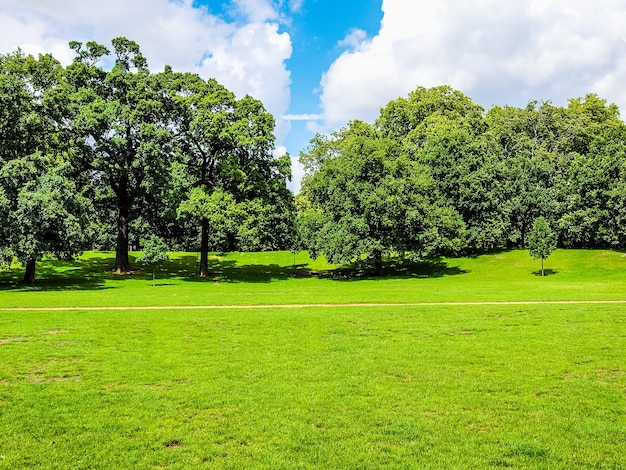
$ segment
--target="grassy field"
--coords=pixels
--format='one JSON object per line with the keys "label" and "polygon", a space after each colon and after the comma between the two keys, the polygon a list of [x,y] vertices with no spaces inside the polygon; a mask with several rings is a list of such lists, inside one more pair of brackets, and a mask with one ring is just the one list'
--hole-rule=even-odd
{"label": "grassy field", "polygon": [[[0,311],[0,468],[347,468],[434,468],[626,469],[626,304],[547,304],[539,305],[337,306],[330,307],[199,310],[116,310]],[[193,276],[195,257],[179,254],[151,287],[151,272],[118,278],[106,272],[112,258],[107,254],[91,254],[74,264],[40,263],[40,282],[33,287],[20,287],[18,269],[0,276],[0,307],[50,307],[292,304],[296,303],[626,300],[626,257],[615,251],[560,251],[548,260],[549,277],[537,277],[538,263],[519,251],[405,267],[401,273],[379,279],[333,271],[321,261],[313,263],[300,253],[294,269],[292,253],[236,254],[214,259],[215,278],[201,282]]]}
{"label": "grassy field", "polygon": [[0,307],[45,307],[211,305],[247,305],[333,303],[384,303],[486,301],[609,300],[626,299],[626,255],[616,251],[559,250],[545,262],[548,275],[543,279],[539,274],[540,262],[532,259],[526,251],[514,251],[468,258],[441,259],[434,262],[415,265],[387,266],[387,270],[396,272],[378,279],[363,273],[334,269],[322,260],[311,261],[305,253],[297,254],[295,268],[293,253],[238,253],[215,257],[211,260],[212,278],[204,279],[196,277],[197,257],[193,254],[176,253],[157,275],[157,286],[152,288],[151,271],[139,272],[126,276],[112,275],[113,256],[109,253],[89,253],[75,263],[40,262],[38,266],[38,281],[34,287],[19,285],[23,271],[17,267],[10,271],[0,272]]}

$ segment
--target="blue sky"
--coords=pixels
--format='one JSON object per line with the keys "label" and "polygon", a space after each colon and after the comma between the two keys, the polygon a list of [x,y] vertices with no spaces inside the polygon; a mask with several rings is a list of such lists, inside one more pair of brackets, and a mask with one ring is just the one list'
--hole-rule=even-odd
{"label": "blue sky", "polygon": [[[290,102],[285,117],[298,117],[290,121],[290,131],[281,142],[292,156],[297,157],[300,151],[306,147],[313,134],[307,127],[309,120],[301,118],[312,115],[322,116],[319,91],[322,75],[341,54],[351,46],[342,43],[346,38],[356,31],[362,32],[366,37],[373,37],[379,30],[382,17],[382,0],[310,0],[302,2],[287,3],[277,7],[282,19],[278,20],[279,30],[290,35],[292,50],[291,56],[285,63],[290,73]],[[224,1],[198,0],[194,5],[207,7],[210,12],[230,22],[246,22],[247,18],[230,3]]]}
{"label": "blue sky", "polygon": [[330,132],[357,118],[371,122],[388,101],[407,94],[418,86],[451,85],[487,108],[495,104],[524,106],[531,100],[550,100],[558,106],[592,91],[626,109],[626,0],[549,0],[218,0],[54,0],[0,0],[0,53],[20,48],[30,53],[52,53],[64,64],[73,60],[67,44],[70,40],[108,42],[115,36],[125,36],[138,42],[155,72],[168,63],[178,70],[197,72],[205,78],[213,77],[240,96],[248,93],[261,100],[276,119],[277,153],[288,151],[293,158],[294,181],[290,186],[297,191],[302,172],[296,158],[315,132]]}
{"label": "blue sky", "polygon": [[[319,92],[322,75],[347,47],[339,45],[351,32],[357,30],[364,31],[369,38],[378,32],[382,16],[381,5],[383,0],[348,0],[341,2],[334,0],[312,0],[304,5],[301,12],[293,16],[293,23],[287,28],[292,38],[293,54],[287,65],[291,72],[291,101],[288,111],[289,115],[322,114]],[[312,135],[307,128],[307,121],[294,120],[290,122],[292,128],[285,141],[285,145],[291,154],[295,155],[306,146]]]}

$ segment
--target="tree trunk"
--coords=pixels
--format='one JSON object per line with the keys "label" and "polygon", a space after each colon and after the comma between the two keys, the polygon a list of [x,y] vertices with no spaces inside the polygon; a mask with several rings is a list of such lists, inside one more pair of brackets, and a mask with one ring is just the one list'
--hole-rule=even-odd
{"label": "tree trunk", "polygon": [[153,266],[152,279],[152,284],[153,288],[155,285],[155,281],[156,275],[155,270],[156,272],[156,268],[157,267]]}
{"label": "tree trunk", "polygon": [[541,271],[541,276],[544,277],[544,259],[542,256],[541,261],[541,266],[542,264]]}
{"label": "tree trunk", "polygon": [[22,283],[25,284],[33,285],[35,281],[36,260],[32,259],[33,260],[28,260],[26,264],[24,277]]}
{"label": "tree trunk", "polygon": [[131,269],[128,252],[129,248],[129,204],[128,197],[125,190],[123,188],[118,195],[118,211],[117,224],[118,228],[116,244],[116,257],[114,269],[114,272],[119,274],[129,272],[131,271]]}
{"label": "tree trunk", "polygon": [[375,274],[377,276],[382,276],[383,272],[382,254],[377,251],[373,253],[374,260]]}
{"label": "tree trunk", "polygon": [[209,277],[208,262],[208,221],[204,220],[201,223],[201,235],[200,258],[200,264],[199,277]]}

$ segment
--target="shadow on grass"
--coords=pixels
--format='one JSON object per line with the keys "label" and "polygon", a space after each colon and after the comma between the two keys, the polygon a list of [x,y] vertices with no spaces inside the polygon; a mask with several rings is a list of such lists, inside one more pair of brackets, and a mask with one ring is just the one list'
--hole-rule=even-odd
{"label": "shadow on grass", "polygon": [[375,280],[396,279],[419,278],[437,278],[465,274],[470,272],[455,266],[450,266],[440,258],[432,258],[430,259],[417,262],[406,259],[394,259],[383,262],[383,267],[382,272],[379,276],[372,265],[367,263],[356,263],[332,270],[326,271],[319,273],[320,277],[336,280],[349,281],[367,279]]}
{"label": "shadow on grass", "polygon": [[[558,271],[551,269],[544,269],[544,276],[549,276],[558,274]],[[540,270],[536,270],[538,271],[533,271],[532,274],[536,276],[542,277],[542,271]]]}
{"label": "shadow on grass", "polygon": [[103,290],[112,288],[104,285],[107,278],[107,268],[110,272],[110,259],[97,257],[71,261],[47,260],[38,262],[36,269],[36,279],[33,285],[21,283],[24,272],[23,267],[0,273],[0,290],[54,291],[73,290]]}
{"label": "shadow on grass", "polygon": [[204,278],[198,275],[199,263],[197,257],[190,256],[179,257],[176,262],[169,262],[163,265],[162,276],[167,275],[180,278],[189,282],[228,282],[263,283],[299,277],[313,277],[315,273],[302,264],[297,265],[281,266],[277,264],[262,265],[258,264],[239,264],[234,260],[210,258],[208,264],[209,276]]}
{"label": "shadow on grass", "polygon": [[[172,285],[171,280],[176,279],[187,282],[208,283],[218,282],[239,283],[265,283],[296,278],[318,278],[345,281],[368,279],[434,278],[463,274],[467,272],[457,267],[450,267],[439,258],[421,262],[412,262],[408,260],[389,260],[384,263],[382,276],[377,276],[372,266],[365,263],[357,263],[333,269],[315,271],[309,268],[307,264],[285,265],[271,264],[239,264],[236,260],[226,259],[223,253],[209,259],[209,277],[198,276],[199,258],[192,254],[176,258],[164,263],[156,269],[156,283],[160,285]],[[131,263],[135,269],[132,273],[120,275],[111,273],[113,261],[110,254],[104,252],[101,256],[93,255],[89,258],[72,261],[47,260],[37,263],[37,280],[33,286],[20,284],[23,274],[23,269],[14,269],[0,273],[0,290],[26,290],[47,291],[96,290],[117,288],[105,285],[107,281],[144,280],[152,283],[152,268],[137,262],[132,256]]]}

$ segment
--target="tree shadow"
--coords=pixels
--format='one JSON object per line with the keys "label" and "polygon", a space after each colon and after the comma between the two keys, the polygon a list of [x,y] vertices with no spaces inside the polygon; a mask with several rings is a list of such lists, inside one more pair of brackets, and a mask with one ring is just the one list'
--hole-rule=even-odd
{"label": "tree shadow", "polygon": [[164,266],[164,271],[171,276],[177,277],[189,282],[219,282],[242,283],[265,283],[280,280],[285,280],[296,277],[313,277],[314,273],[303,264],[285,266],[276,264],[263,265],[259,264],[239,264],[234,260],[210,258],[208,262],[209,277],[202,277],[198,276],[199,265],[195,256],[185,256],[178,259],[176,263],[169,263]]}
{"label": "tree shadow", "polygon": [[13,269],[0,273],[0,290],[29,291],[102,290],[115,288],[105,285],[107,268],[110,264],[110,259],[97,257],[69,261],[57,260],[50,260],[38,261],[36,269],[36,279],[34,285],[21,283],[24,273],[23,269]]}
{"label": "tree shadow", "polygon": [[512,248],[500,247],[495,247],[493,248],[476,249],[468,250],[464,250],[460,252],[460,256],[470,259],[475,259],[482,256],[493,255],[497,255],[505,253],[510,252]]}
{"label": "tree shadow", "polygon": [[421,261],[412,261],[408,259],[391,259],[383,262],[382,273],[378,274],[375,269],[371,264],[364,262],[355,263],[332,270],[321,272],[319,276],[323,278],[327,278],[335,280],[350,281],[366,279],[373,280],[398,279],[419,278],[437,278],[465,274],[469,272],[456,266],[450,266],[440,258],[431,258]]}
{"label": "tree shadow", "polygon": [[[557,270],[549,269],[544,269],[544,275],[545,277],[558,274],[558,272]],[[533,271],[532,274],[539,277],[542,277],[542,271],[540,270],[535,270],[537,271]]]}
{"label": "tree shadow", "polygon": [[[165,262],[155,268],[157,285],[173,285],[172,280],[181,280],[185,282],[208,283],[220,282],[231,283],[266,283],[283,280],[302,278],[317,278],[341,281],[353,281],[365,279],[382,280],[386,279],[433,278],[464,274],[468,272],[455,266],[450,266],[439,257],[417,262],[406,259],[392,259],[384,261],[382,274],[378,276],[371,264],[360,262],[323,270],[313,270],[306,264],[287,265],[271,264],[239,264],[235,259],[227,259],[225,253],[216,253],[208,261],[209,277],[199,277],[199,257],[194,254],[184,255]],[[37,263],[37,280],[32,286],[21,284],[24,269],[13,269],[9,271],[0,272],[0,290],[49,291],[95,290],[113,289],[117,286],[106,285],[108,281],[142,280],[152,282],[152,267],[138,263],[134,257],[129,256],[134,269],[131,273],[117,274],[112,272],[113,262],[110,253],[103,253],[101,257],[95,252],[90,258],[68,261],[47,260]]]}

